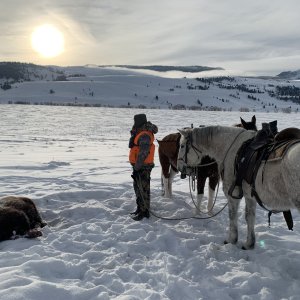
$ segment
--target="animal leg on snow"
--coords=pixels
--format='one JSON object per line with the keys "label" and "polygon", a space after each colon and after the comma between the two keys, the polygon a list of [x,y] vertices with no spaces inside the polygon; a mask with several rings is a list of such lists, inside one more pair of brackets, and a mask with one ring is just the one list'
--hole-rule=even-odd
{"label": "animal leg on snow", "polygon": [[246,202],[245,211],[245,218],[247,225],[247,238],[246,242],[243,247],[243,249],[253,249],[255,245],[255,233],[254,229],[255,223],[256,203],[256,201],[252,199],[248,198],[245,198]]}
{"label": "animal leg on snow", "polygon": [[212,208],[213,209],[215,194],[215,190],[214,190],[210,187],[209,186],[208,193],[208,201],[207,208],[208,212],[211,212]]}
{"label": "animal leg on snow", "polygon": [[164,196],[165,195],[165,191],[164,178],[163,172],[161,172],[161,195]]}
{"label": "animal leg on snow", "polygon": [[229,243],[234,244],[236,244],[238,240],[238,229],[237,225],[238,217],[238,211],[240,200],[234,199],[233,198],[228,196],[228,203],[229,223],[229,228],[228,239],[224,241],[225,244]]}
{"label": "animal leg on snow", "polygon": [[163,182],[164,188],[164,197],[169,198],[171,198],[172,194],[171,196],[170,183],[170,178],[167,178],[163,177],[164,183]]}
{"label": "animal leg on snow", "polygon": [[201,205],[203,198],[204,195],[202,194],[197,194],[197,201],[196,205],[195,214],[199,214],[201,211]]}

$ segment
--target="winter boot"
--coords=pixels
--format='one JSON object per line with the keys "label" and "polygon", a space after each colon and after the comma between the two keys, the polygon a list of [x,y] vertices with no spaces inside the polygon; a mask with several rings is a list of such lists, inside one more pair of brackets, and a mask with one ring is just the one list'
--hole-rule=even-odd
{"label": "winter boot", "polygon": [[134,217],[132,217],[133,220],[138,221],[142,220],[144,217],[149,218],[150,216],[149,210],[145,210],[147,211],[140,211],[140,213],[139,213]]}
{"label": "winter boot", "polygon": [[136,215],[140,213],[141,211],[141,209],[139,205],[138,205],[135,211],[130,213],[130,215]]}

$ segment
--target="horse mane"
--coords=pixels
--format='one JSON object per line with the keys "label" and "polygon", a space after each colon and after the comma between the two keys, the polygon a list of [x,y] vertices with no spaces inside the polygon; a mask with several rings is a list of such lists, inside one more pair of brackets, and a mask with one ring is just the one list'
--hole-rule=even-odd
{"label": "horse mane", "polygon": [[192,138],[198,139],[204,144],[208,144],[211,142],[212,138],[220,129],[225,127],[229,129],[228,130],[233,132],[241,130],[245,131],[247,130],[242,127],[223,126],[206,126],[208,127],[198,128],[194,128],[193,132],[193,136]]}
{"label": "horse mane", "polygon": [[213,135],[213,132],[215,132],[215,126],[206,126],[208,127],[195,128],[191,133],[195,135],[191,138],[195,138],[194,137],[197,139],[198,138],[200,139],[202,143],[207,144],[210,142]]}

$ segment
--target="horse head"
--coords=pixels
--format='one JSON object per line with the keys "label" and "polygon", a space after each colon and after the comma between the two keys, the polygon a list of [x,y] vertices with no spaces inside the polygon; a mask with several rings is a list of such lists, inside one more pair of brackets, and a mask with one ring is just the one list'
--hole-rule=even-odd
{"label": "horse head", "polygon": [[241,126],[238,127],[242,127],[247,130],[252,130],[257,131],[256,121],[256,117],[254,114],[250,122],[246,122],[244,119],[240,117],[241,122]]}
{"label": "horse head", "polygon": [[180,143],[177,162],[177,167],[180,172],[184,174],[188,174],[191,173],[193,168],[200,165],[201,161],[203,157],[202,150],[197,147],[193,144],[193,135],[194,129],[185,129],[183,130],[177,130],[181,133]]}

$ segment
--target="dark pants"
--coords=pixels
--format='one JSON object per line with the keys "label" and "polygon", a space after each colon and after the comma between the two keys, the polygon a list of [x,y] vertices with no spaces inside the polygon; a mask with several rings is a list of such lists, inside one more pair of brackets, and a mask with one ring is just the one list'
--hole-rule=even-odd
{"label": "dark pants", "polygon": [[137,171],[133,171],[134,180],[133,185],[136,197],[136,202],[138,210],[139,209],[143,212],[151,210],[150,209],[150,182],[151,178],[150,176],[152,169],[153,168],[142,168],[141,170]]}

